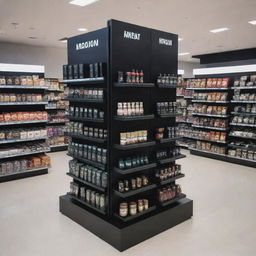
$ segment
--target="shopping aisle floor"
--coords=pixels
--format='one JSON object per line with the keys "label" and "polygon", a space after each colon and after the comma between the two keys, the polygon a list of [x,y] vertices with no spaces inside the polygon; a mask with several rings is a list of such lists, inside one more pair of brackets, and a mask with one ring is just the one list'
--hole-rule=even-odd
{"label": "shopping aisle floor", "polygon": [[[187,177],[179,181],[188,197],[194,200],[194,217],[187,221],[140,244],[122,253],[123,256],[131,255],[152,256],[172,255],[177,256],[212,256],[239,256],[243,255],[250,256],[256,256],[256,169],[190,155],[186,151],[188,158],[179,160]],[[68,158],[64,152],[50,154],[52,158],[52,167],[48,175],[39,176],[0,184],[0,256],[71,256],[109,256],[122,255],[118,251],[68,218],[61,214],[58,209],[58,197],[68,191],[70,178],[65,175],[68,168]]]}

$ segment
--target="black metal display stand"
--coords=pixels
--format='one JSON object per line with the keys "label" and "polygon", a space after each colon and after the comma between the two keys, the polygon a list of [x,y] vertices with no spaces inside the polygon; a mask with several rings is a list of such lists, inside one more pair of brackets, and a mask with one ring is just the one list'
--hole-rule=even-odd
{"label": "black metal display stand", "polygon": [[[161,73],[177,75],[177,57],[178,39],[177,35],[151,29],[117,21],[111,20],[106,28],[68,39],[68,64],[104,62],[104,77],[95,78],[63,80],[70,87],[77,85],[92,88],[92,87],[103,88],[104,92],[104,102],[89,102],[69,101],[75,106],[96,106],[105,112],[104,120],[73,117],[69,120],[76,120],[95,127],[108,129],[108,140],[87,138],[73,134],[69,134],[74,142],[95,145],[107,149],[107,165],[103,165],[81,157],[73,156],[73,158],[101,169],[105,168],[108,173],[108,185],[106,189],[102,188],[79,179],[68,173],[75,181],[107,195],[108,201],[106,211],[95,207],[80,199],[68,194],[60,197],[60,212],[72,219],[116,248],[122,251],[141,242],[190,218],[193,214],[193,201],[188,199],[183,193],[171,200],[161,204],[157,198],[157,190],[168,184],[175,184],[175,180],[184,177],[182,174],[162,183],[157,182],[153,177],[155,167],[164,167],[185,156],[182,155],[170,156],[159,161],[156,157],[156,151],[167,147],[175,149],[175,138],[156,142],[154,135],[155,129],[159,127],[175,126],[175,115],[157,115],[156,108],[156,102],[176,101],[176,87],[156,85],[157,76]],[[125,199],[136,200],[140,198],[149,198],[149,208],[133,216],[119,217],[119,205]],[[117,189],[119,180],[127,179],[135,174],[146,174],[151,177],[149,185],[140,189],[130,191],[122,194]],[[117,117],[117,102],[144,101],[144,116],[133,118],[123,118]],[[118,159],[137,153],[150,155],[149,164],[125,170],[117,168]],[[120,144],[120,133],[130,131],[147,129],[149,133],[148,142],[124,146]],[[119,70],[128,71],[133,69],[139,69],[144,71],[144,83],[117,83],[117,74]]]}

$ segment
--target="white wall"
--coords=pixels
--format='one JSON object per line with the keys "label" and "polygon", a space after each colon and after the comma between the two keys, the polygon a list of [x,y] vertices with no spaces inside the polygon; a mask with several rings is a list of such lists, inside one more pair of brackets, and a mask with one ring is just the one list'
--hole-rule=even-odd
{"label": "white wall", "polygon": [[185,78],[190,78],[194,77],[193,74],[193,69],[201,67],[199,63],[189,62],[179,61],[178,64],[178,69],[183,69],[185,72],[186,73],[182,76]]}
{"label": "white wall", "polygon": [[67,52],[66,48],[48,47],[34,46],[30,45],[9,43],[4,42],[0,42],[0,63],[28,64],[41,65],[45,65],[45,77],[52,78],[62,78],[62,65],[67,63]]}

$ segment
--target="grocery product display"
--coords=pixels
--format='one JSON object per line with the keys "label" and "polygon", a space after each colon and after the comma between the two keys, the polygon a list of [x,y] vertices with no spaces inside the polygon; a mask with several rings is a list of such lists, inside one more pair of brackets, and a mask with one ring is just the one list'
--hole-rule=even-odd
{"label": "grocery product display", "polygon": [[48,103],[44,96],[46,87],[43,73],[36,74],[17,71],[0,71],[0,106],[1,104],[0,116],[0,182],[4,182],[27,177],[44,174],[48,173],[48,169],[50,166],[50,158],[43,153],[49,152],[49,145],[45,142],[48,138],[46,125],[48,120],[48,115],[44,108]]}
{"label": "grocery product display", "polygon": [[[70,120],[66,134],[72,137],[68,147],[68,155],[74,159],[70,162],[68,175],[73,179],[68,193],[60,198],[60,211],[94,233],[99,234],[99,226],[101,222],[108,226],[108,235],[99,236],[122,252],[126,249],[144,240],[145,232],[141,231],[142,222],[146,221],[151,231],[146,236],[150,237],[162,231],[157,222],[168,228],[178,224],[192,216],[192,201],[182,194],[179,186],[175,183],[177,179],[184,177],[175,161],[185,157],[176,144],[177,134],[175,119],[181,112],[181,105],[176,102],[177,72],[177,43],[178,39],[176,35],[137,26],[117,21],[111,20],[106,28],[68,39],[68,44],[75,46],[68,48],[68,64],[63,66],[63,81],[67,86],[65,96],[70,105],[66,116]],[[85,48],[81,51],[76,50],[80,43],[94,40],[95,36],[100,40],[96,50],[92,48]],[[142,34],[141,40],[133,41],[125,36],[127,31],[138,31]],[[159,38],[167,38],[173,42],[171,52],[168,45],[158,44]],[[131,242],[131,236],[126,234],[126,227],[136,234]],[[159,192],[163,193],[166,200],[158,201]],[[166,179],[161,181],[156,177],[158,172],[161,177],[166,174]],[[171,216],[168,221],[162,217],[167,214]],[[80,64],[83,70],[81,78],[79,68]],[[103,187],[102,179],[107,181]],[[88,225],[88,221],[97,225]]]}
{"label": "grocery product display", "polygon": [[189,83],[188,84],[188,88],[195,89],[205,89],[209,88],[214,89],[216,88],[222,90],[220,89],[225,89],[229,86],[230,80],[229,78],[197,78],[193,79],[190,79]]}

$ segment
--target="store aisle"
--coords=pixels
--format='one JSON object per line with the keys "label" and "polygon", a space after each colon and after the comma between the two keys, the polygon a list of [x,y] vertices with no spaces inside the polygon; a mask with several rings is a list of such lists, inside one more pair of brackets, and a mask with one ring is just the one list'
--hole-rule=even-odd
{"label": "store aisle", "polygon": [[[194,200],[194,218],[183,223],[122,253],[122,255],[140,255],[144,256],[159,255],[189,256],[194,255],[232,256],[245,255],[250,256],[255,255],[256,247],[256,223],[255,219],[256,207],[256,173],[255,169],[190,155],[186,151],[188,158],[179,160],[186,175],[186,179],[178,180],[188,197]],[[75,256],[110,256],[121,255],[118,251],[74,222],[58,212],[58,197],[68,191],[70,178],[65,175],[68,168],[68,158],[64,152],[50,154],[52,158],[52,167],[49,174],[0,184],[0,255],[7,256],[41,256],[50,255]]]}

